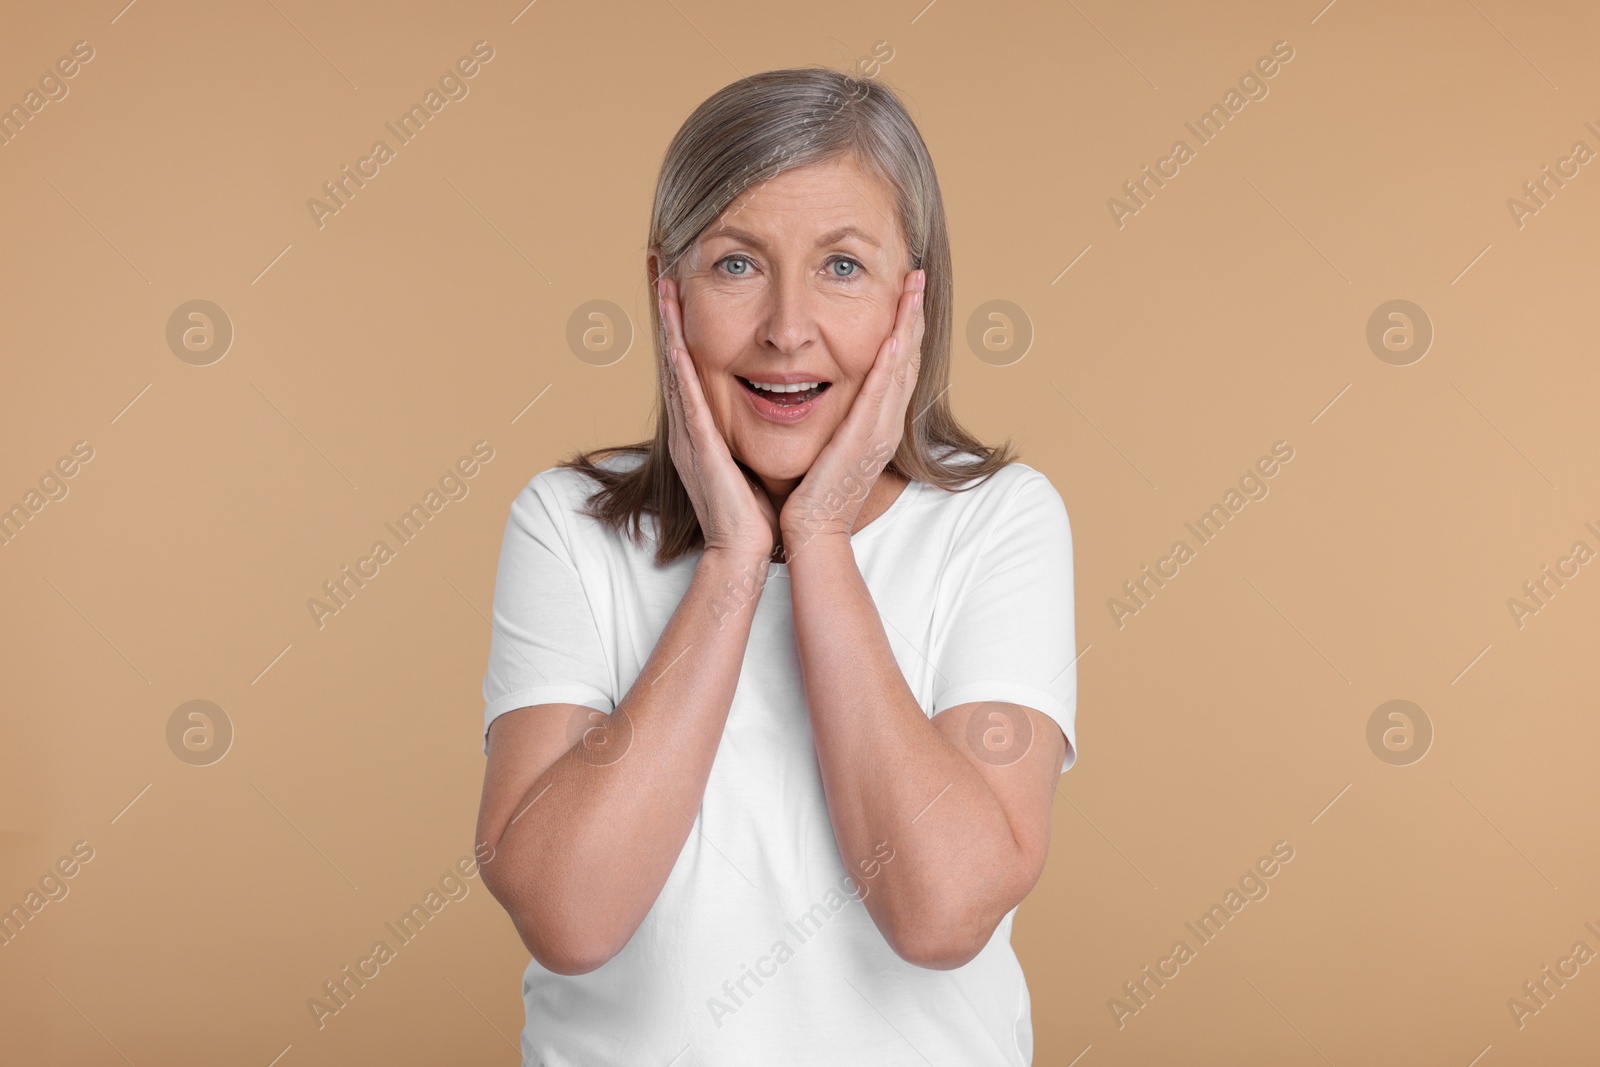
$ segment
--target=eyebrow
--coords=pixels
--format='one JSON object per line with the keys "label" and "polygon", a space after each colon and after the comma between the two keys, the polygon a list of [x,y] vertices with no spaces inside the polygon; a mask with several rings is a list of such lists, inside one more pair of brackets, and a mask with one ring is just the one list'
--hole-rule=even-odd
{"label": "eyebrow", "polygon": [[[881,248],[878,242],[854,225],[846,225],[821,236],[816,243],[818,247],[834,244],[847,237],[853,237],[875,248]],[[768,250],[767,245],[755,235],[731,226],[722,226],[706,234],[704,239],[708,241],[715,238],[724,237],[752,246],[764,252]]]}

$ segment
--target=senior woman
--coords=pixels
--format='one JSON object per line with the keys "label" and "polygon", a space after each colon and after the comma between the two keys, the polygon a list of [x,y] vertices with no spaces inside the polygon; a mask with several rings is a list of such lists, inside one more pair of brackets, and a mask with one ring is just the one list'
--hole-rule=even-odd
{"label": "senior woman", "polygon": [[651,218],[647,271],[658,290],[656,428],[653,440],[586,453],[533,477],[511,505],[497,577],[485,698],[487,766],[477,835],[492,851],[481,872],[532,955],[524,977],[523,1062],[551,1067],[808,1064],[1029,1064],[1033,1055],[1029,992],[1009,939],[1014,911],[1042,873],[1056,778],[1076,761],[1071,538],[1063,500],[1044,475],[966,433],[948,406],[952,269],[943,207],[929,152],[901,102],[883,85],[811,67],[754,74],[715,93],[690,116],[664,155]]}

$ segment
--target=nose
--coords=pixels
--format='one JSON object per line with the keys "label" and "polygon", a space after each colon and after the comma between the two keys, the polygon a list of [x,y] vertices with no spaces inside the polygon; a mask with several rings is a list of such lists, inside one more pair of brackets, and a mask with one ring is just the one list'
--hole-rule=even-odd
{"label": "nose", "polygon": [[811,303],[814,296],[804,278],[788,273],[778,274],[767,291],[765,317],[761,323],[759,339],[764,345],[784,354],[800,352],[817,337],[817,326]]}

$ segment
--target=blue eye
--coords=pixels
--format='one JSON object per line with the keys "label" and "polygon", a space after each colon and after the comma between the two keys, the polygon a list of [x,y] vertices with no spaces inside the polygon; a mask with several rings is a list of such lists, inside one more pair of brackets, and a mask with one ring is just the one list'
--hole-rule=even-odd
{"label": "blue eye", "polygon": [[861,266],[859,262],[847,257],[838,257],[830,261],[830,266],[847,265],[852,268],[850,272],[846,274],[842,274],[835,272],[834,277],[842,279],[852,278],[858,273]]}
{"label": "blue eye", "polygon": [[[716,266],[721,267],[730,277],[747,277],[756,269],[753,261],[743,254],[734,253],[718,261]],[[830,259],[827,265],[830,269],[831,276],[838,280],[852,280],[864,269],[859,262],[850,257],[841,255]],[[848,268],[842,271],[835,269],[842,266]]]}

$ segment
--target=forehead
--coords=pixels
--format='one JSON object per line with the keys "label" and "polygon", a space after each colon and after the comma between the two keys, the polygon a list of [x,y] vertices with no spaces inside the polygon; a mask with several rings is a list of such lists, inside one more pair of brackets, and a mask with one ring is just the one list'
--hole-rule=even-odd
{"label": "forehead", "polygon": [[903,246],[893,190],[877,175],[861,167],[851,156],[793,168],[746,190],[727,207],[717,221],[707,228],[703,241],[717,238],[725,228],[748,232],[775,243],[810,245],[815,238],[848,226],[860,231],[869,242],[886,251]]}

